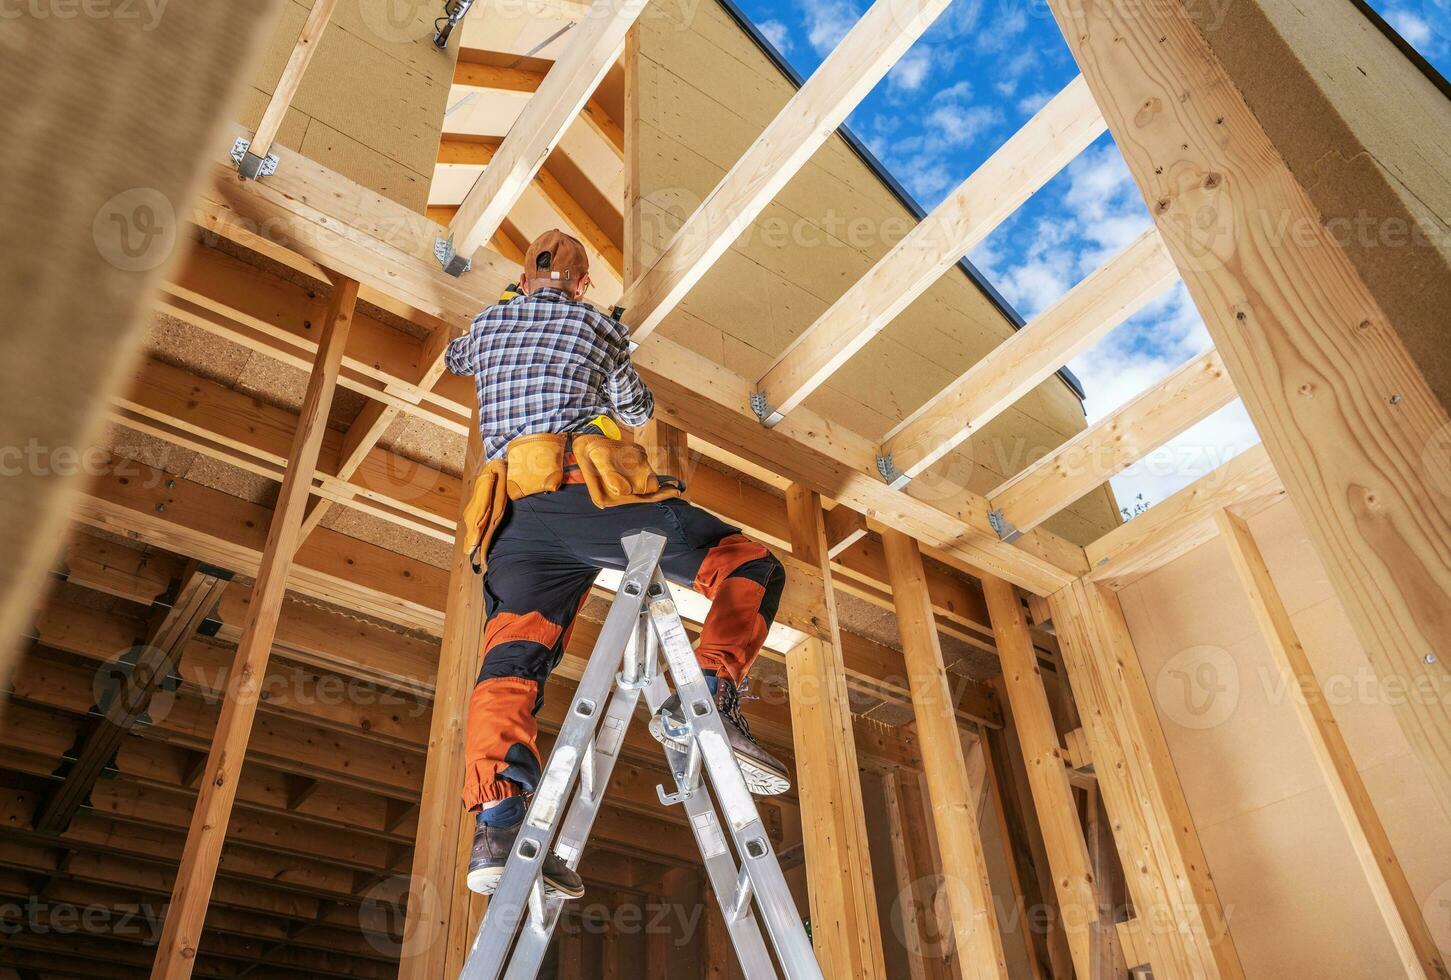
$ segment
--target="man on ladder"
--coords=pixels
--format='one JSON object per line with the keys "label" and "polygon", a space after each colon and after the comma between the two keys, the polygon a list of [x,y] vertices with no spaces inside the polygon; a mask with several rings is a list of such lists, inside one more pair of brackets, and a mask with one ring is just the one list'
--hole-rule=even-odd
{"label": "man on ladder", "polygon": [[[572,624],[600,570],[626,568],[621,536],[647,528],[667,538],[660,568],[670,580],[690,587],[713,601],[695,650],[746,784],[757,795],[779,794],[790,788],[786,767],[755,742],[739,710],[739,691],[774,619],[785,579],[784,567],[769,551],[712,515],[680,500],[680,480],[654,474],[642,449],[623,441],[613,420],[639,427],[653,416],[653,397],[632,366],[628,337],[622,325],[581,300],[590,283],[586,251],[576,239],[553,230],[530,244],[517,296],[479,314],[468,333],[448,346],[446,367],[455,374],[476,376],[486,468],[474,488],[466,514],[476,568],[482,569],[486,603],[483,665],[473,692],[467,724],[464,805],[478,815],[467,885],[483,895],[495,892],[541,774],[536,722],[546,679],[563,656]],[[543,862],[544,885],[553,893],[577,899],[584,894],[581,878],[552,853]],[[687,722],[673,697],[649,726],[656,739],[679,749]]]}

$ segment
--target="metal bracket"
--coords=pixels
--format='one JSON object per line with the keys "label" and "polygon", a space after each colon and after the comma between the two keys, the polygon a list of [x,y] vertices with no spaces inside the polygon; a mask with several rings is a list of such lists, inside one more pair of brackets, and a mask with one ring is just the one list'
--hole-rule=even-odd
{"label": "metal bracket", "polygon": [[471,259],[462,258],[455,250],[452,238],[439,238],[435,240],[434,253],[446,273],[455,277],[460,277],[471,270],[472,266]]}
{"label": "metal bracket", "polygon": [[250,141],[245,138],[237,138],[231,152],[231,157],[240,175],[245,179],[255,180],[275,174],[279,165],[279,159],[274,153],[262,158],[250,152]]}
{"label": "metal bracket", "polygon": [[765,392],[753,392],[750,396],[750,402],[752,410],[757,416],[762,425],[767,428],[773,428],[784,418],[783,414],[773,409],[769,404]]}
{"label": "metal bracket", "polygon": [[992,528],[1003,542],[1010,543],[1023,536],[1023,532],[1009,521],[1001,509],[994,509],[989,512],[988,516],[989,522]]}
{"label": "metal bracket", "polygon": [[876,456],[876,464],[880,475],[889,485],[891,489],[898,490],[904,489],[911,481],[911,477],[896,469],[891,453]]}

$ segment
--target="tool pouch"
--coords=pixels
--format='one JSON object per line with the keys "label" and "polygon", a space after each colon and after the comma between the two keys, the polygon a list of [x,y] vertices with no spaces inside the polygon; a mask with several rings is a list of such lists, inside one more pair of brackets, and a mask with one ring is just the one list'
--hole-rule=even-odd
{"label": "tool pouch", "polygon": [[557,491],[563,483],[566,446],[566,436],[546,433],[518,437],[509,443],[506,456],[507,462],[508,496],[512,501],[537,493]]}
{"label": "tool pouch", "polygon": [[603,435],[575,435],[572,441],[573,455],[596,507],[604,508],[633,503],[655,502],[679,497],[684,489],[683,484],[671,477],[662,478],[655,473],[644,448],[634,444],[615,440]]}
{"label": "tool pouch", "polygon": [[469,529],[469,559],[475,571],[482,574],[486,566],[488,549],[492,539],[507,510],[508,502],[505,460],[496,460],[489,463],[475,481],[464,515],[465,526]]}

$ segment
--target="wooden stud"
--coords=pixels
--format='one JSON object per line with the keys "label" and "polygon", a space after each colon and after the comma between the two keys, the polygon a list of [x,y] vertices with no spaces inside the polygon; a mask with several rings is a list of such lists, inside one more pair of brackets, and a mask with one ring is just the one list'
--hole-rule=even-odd
{"label": "wooden stud", "polygon": [[1215,520],[1261,631],[1322,772],[1328,792],[1341,819],[1388,932],[1408,977],[1444,980],[1450,975],[1425,920],[1422,909],[1399,861],[1291,619],[1250,529],[1242,519],[1221,509]]}
{"label": "wooden stud", "polygon": [[1094,927],[1098,919],[1095,886],[1084,836],[1056,728],[1022,606],[1012,585],[986,574],[981,578],[995,629],[1004,687],[1010,702],[1025,763],[1029,783],[1076,972],[1082,977],[1092,977]]}
{"label": "wooden stud", "polygon": [[267,157],[280,130],[286,115],[299,89],[313,56],[337,5],[337,0],[314,0],[286,66],[276,85],[249,147],[249,152],[262,159]]}
{"label": "wooden stud", "polygon": [[1211,350],[1184,365],[1108,417],[1099,421],[989,493],[990,506],[1002,511],[1008,521],[1021,531],[1034,527],[1201,420],[1234,400],[1235,390],[1216,351]]}
{"label": "wooden stud", "polygon": [[288,577],[300,539],[301,524],[338,377],[358,293],[358,282],[340,278],[335,284],[314,370],[310,378],[279,499],[269,530],[253,596],[233,667],[228,675],[227,691],[216,729],[153,970],[153,980],[186,980],[191,974],[259,699],[259,684],[266,671]]}
{"label": "wooden stud", "polygon": [[[445,974],[450,945],[443,941],[458,914],[467,850],[460,853],[459,839],[472,833],[472,822],[464,812],[460,797],[464,781],[464,726],[481,655],[485,599],[481,581],[472,568],[461,499],[459,525],[452,556],[420,814],[418,826],[429,829],[416,848],[412,873],[414,895],[408,904],[407,939],[400,964],[399,980],[432,980]],[[478,430],[476,410],[465,463],[466,483],[476,479],[483,466],[482,440]]]}
{"label": "wooden stud", "polygon": [[1082,78],[1075,79],[906,236],[786,349],[757,384],[771,408],[784,415],[794,410],[966,254],[1105,131],[1105,124]]}
{"label": "wooden stud", "polygon": [[870,533],[866,516],[843,505],[838,505],[826,512],[825,523],[829,556],[834,560]]}
{"label": "wooden stud", "polygon": [[874,3],[679,230],[653,265],[628,287],[620,305],[626,308],[624,320],[636,342],[644,341],[805,164],[945,8],[948,0],[878,0]]}
{"label": "wooden stud", "polygon": [[469,192],[449,226],[448,233],[461,257],[470,258],[493,236],[570,125],[582,110],[622,51],[627,32],[645,6],[645,0],[596,0],[589,14],[570,33],[562,53],[531,98],[522,115],[516,120],[494,159]]}
{"label": "wooden stud", "polygon": [[887,433],[878,454],[891,459],[895,471],[912,480],[980,430],[1051,375],[1178,281],[1178,273],[1157,231],[1151,229],[970,368],[967,372]]}
{"label": "wooden stud", "polygon": [[1053,619],[1076,699],[1080,708],[1105,807],[1114,825],[1114,836],[1156,978],[1240,978],[1244,975],[1226,916],[1215,887],[1145,679],[1116,595],[1093,582],[1079,582],[1052,597]]}
{"label": "wooden stud", "polygon": [[[1049,3],[1091,87],[1273,463],[1301,516],[1376,673],[1430,692],[1397,705],[1396,714],[1446,815],[1451,816],[1451,675],[1445,645],[1451,629],[1451,451],[1447,451],[1451,420],[1409,353],[1386,312],[1351,260],[1194,20],[1179,3],[1146,8],[1107,0]],[[1379,283],[1413,288],[1387,275]]]}
{"label": "wooden stud", "polygon": [[819,962],[826,976],[885,977],[885,966],[854,739],[850,736],[851,718],[820,498],[815,492],[793,485],[788,492],[794,556],[820,570],[825,636],[811,636],[786,657],[809,889],[813,942]]}
{"label": "wooden stud", "polygon": [[685,483],[688,487],[693,475],[694,466],[688,444],[688,434],[683,430],[659,419],[651,419],[639,432],[637,440],[647,451],[652,468],[658,475],[675,477]]}
{"label": "wooden stud", "polygon": [[967,780],[966,762],[951,710],[951,694],[938,637],[933,626],[920,551],[914,539],[890,529],[883,536],[891,577],[929,794],[939,844],[951,916],[964,976],[982,978],[1008,976],[972,791]]}

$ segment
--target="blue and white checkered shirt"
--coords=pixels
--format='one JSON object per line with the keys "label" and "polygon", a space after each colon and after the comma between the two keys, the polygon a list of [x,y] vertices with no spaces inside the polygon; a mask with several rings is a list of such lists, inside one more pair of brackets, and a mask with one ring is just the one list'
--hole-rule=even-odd
{"label": "blue and white checkered shirt", "polygon": [[484,449],[488,461],[502,456],[507,443],[520,436],[547,432],[562,433],[577,430],[599,415],[609,414],[628,427],[642,425],[653,415],[654,397],[638,375],[630,359],[628,334],[618,322],[586,303],[572,300],[561,290],[546,288],[485,310],[475,318],[468,333],[452,341],[446,352],[446,367],[454,374],[475,376]]}

